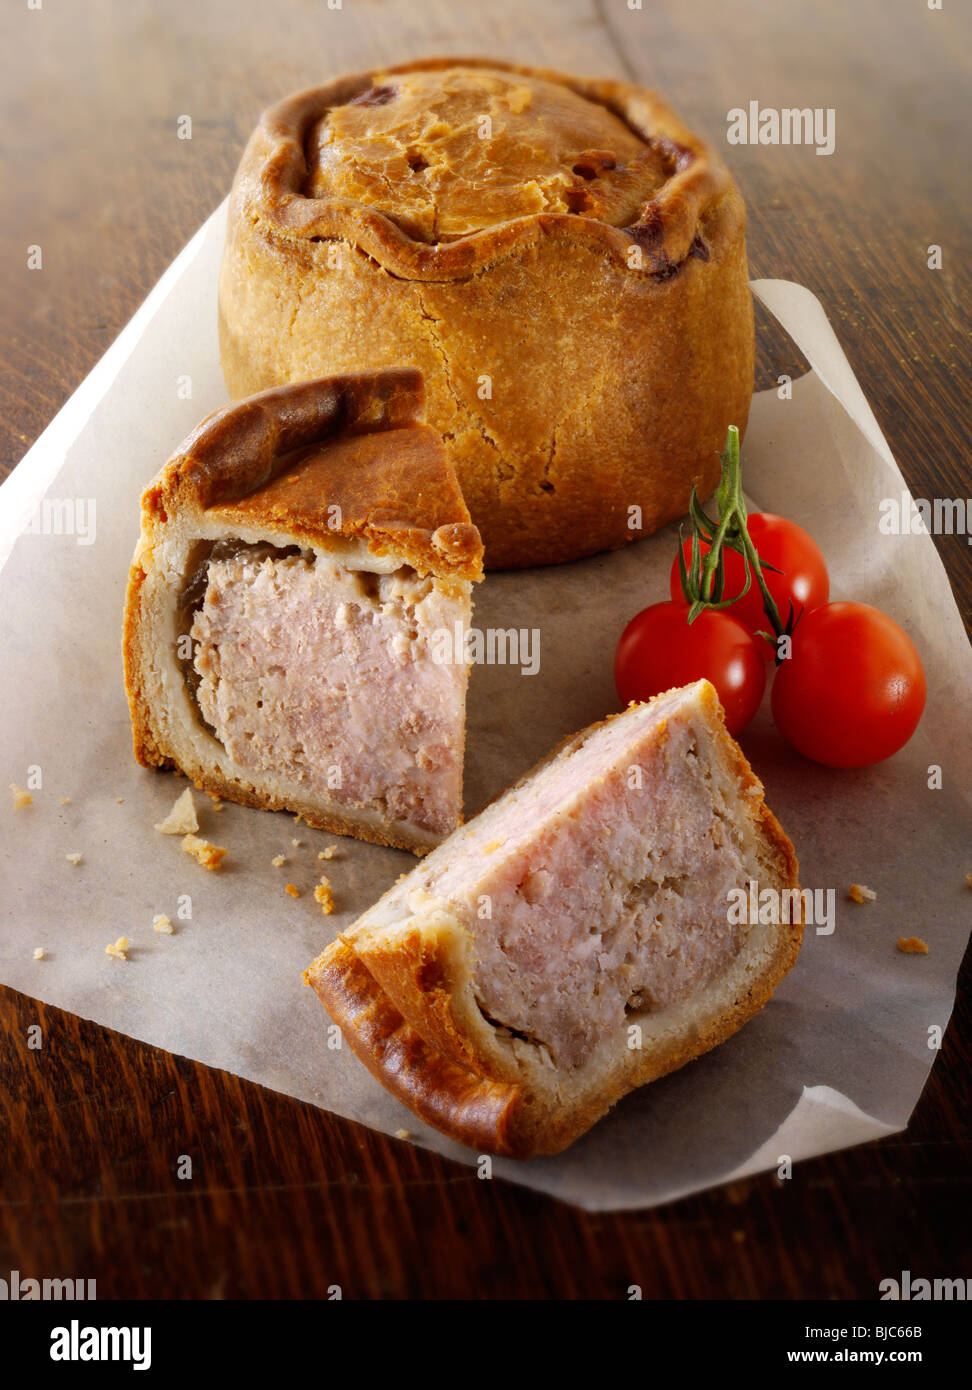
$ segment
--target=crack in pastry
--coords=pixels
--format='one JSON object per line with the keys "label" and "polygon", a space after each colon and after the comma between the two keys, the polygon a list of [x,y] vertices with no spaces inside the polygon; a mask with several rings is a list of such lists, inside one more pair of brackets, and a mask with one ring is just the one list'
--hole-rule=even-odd
{"label": "crack in pastry", "polygon": [[[799,953],[804,913],[793,846],[763,801],[762,787],[727,731],[714,687],[704,680],[629,709],[570,738],[399,881],[304,972],[356,1053],[386,1086],[430,1122],[471,1147],[521,1157],[561,1151],[630,1090],[671,1071],[729,1037],[764,1005]],[[729,909],[735,893],[754,884],[779,896],[777,920],[741,920]]]}
{"label": "crack in pastry", "polygon": [[435,634],[469,626],[472,583],[481,577],[481,545],[438,435],[422,422],[423,396],[419,374],[404,369],[280,387],[214,414],[187,440],[142,497],[142,535],[133,562],[126,605],[124,651],[136,757],[146,766],[175,766],[212,794],[265,808],[295,810],[310,824],[425,853],[460,821],[467,665],[439,661]]}
{"label": "crack in pastry", "polygon": [[[491,568],[552,563],[622,546],[684,514],[693,482],[703,500],[719,481],[718,455],[729,423],[745,428],[752,391],[754,344],[742,200],[719,155],[689,131],[657,95],[631,83],[591,80],[488,60],[440,59],[345,77],[291,98],[265,112],[243,157],[233,188],[219,296],[221,357],[231,396],[321,374],[409,363],[425,375],[431,421],[444,437]],[[335,241],[354,253],[328,259]]]}

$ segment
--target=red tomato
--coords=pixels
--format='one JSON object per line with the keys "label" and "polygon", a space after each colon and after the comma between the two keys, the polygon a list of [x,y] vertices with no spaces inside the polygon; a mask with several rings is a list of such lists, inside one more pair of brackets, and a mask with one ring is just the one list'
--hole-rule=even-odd
{"label": "red tomato", "polygon": [[815,761],[834,767],[864,767],[892,756],[910,739],[921,717],[926,697],[926,682],[921,660],[911,639],[894,620],[869,605],[853,602],[834,602],[807,613],[794,633],[792,655],[779,666],[772,690],[772,711],[777,726],[794,748]]}
{"label": "red tomato", "polygon": [[726,725],[734,735],[747,725],[760,705],[765,686],[766,670],[754,636],[728,612],[704,610],[690,627],[687,622],[688,605],[664,601],[644,609],[628,623],[620,639],[615,656],[615,683],[622,702],[647,699],[666,690],[707,677],[715,687],[726,714]]}
{"label": "red tomato", "polygon": [[[770,513],[754,513],[748,517],[748,530],[761,561],[773,566],[781,573],[763,570],[767,588],[777,604],[781,620],[786,625],[791,599],[796,615],[804,608],[807,613],[827,602],[829,595],[829,577],[822,551],[806,530],[788,519]],[[771,625],[763,609],[762,595],[754,579],[747,593],[727,611],[752,631],[771,631]],[[745,568],[742,556],[734,551],[723,549],[725,580],[723,599],[737,596],[745,586]],[[683,601],[677,554],[670,574],[670,594],[675,602]],[[776,657],[775,647],[760,639],[759,646],[766,660]],[[685,541],[683,551],[687,568],[691,558],[691,541]],[[703,543],[701,548],[703,557],[710,548]]]}

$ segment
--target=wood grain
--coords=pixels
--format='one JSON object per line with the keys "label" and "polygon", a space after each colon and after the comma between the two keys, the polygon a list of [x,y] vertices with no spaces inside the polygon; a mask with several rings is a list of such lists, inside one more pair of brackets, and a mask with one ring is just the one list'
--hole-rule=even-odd
{"label": "wood grain", "polygon": [[[918,1],[648,0],[635,12],[622,0],[422,0],[345,0],[339,12],[316,0],[174,0],[45,4],[38,12],[13,2],[0,15],[0,85],[5,193],[0,210],[2,356],[0,466],[9,471],[118,333],[168,263],[224,194],[256,112],[273,99],[332,73],[430,53],[486,53],[586,72],[626,74],[663,90],[689,123],[723,145],[727,109],[759,103],[837,109],[837,152],[826,159],[805,148],[746,146],[725,151],[748,199],[752,274],[799,279],[821,298],[915,496],[972,495],[967,405],[968,201],[965,149],[968,23],[957,4],[934,13]],[[969,1273],[970,1030],[968,964],[945,1045],[907,1134],[799,1166],[789,1183],[766,1176],[644,1213],[588,1217],[229,1076],[153,1049],[7,990],[0,990],[0,1272],[97,1276],[99,1296],[320,1298],[335,1283],[350,1297],[623,1297],[632,1282],[648,1297],[873,1298],[880,1279],[906,1268],[938,1276]],[[762,317],[758,326],[760,385],[803,368],[791,345]],[[972,550],[961,536],[937,539],[963,614],[972,613]],[[27,1027],[40,1021],[44,1048],[27,1049]],[[191,114],[193,140],[177,140],[176,119]],[[29,245],[43,247],[43,270],[27,270]],[[943,269],[927,269],[927,246],[943,247]],[[192,1180],[175,1176],[179,1154],[193,1157]]]}

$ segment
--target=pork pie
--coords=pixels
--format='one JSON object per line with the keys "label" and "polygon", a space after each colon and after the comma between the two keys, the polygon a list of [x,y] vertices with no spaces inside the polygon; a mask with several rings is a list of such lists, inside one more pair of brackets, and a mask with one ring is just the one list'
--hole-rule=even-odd
{"label": "pork pie", "polygon": [[747,273],[744,205],[720,155],[686,127],[658,95],[628,82],[586,79],[494,61],[434,59],[343,77],[268,109],[247,146],[233,187],[219,293],[221,358],[231,396],[325,373],[404,364],[420,367],[428,384],[430,421],[442,431],[491,568],[565,561],[635,540],[685,512],[693,479],[704,499],[720,478],[718,454],[730,423],[745,428],[753,385],[753,313]]}
{"label": "pork pie", "polygon": [[[559,1152],[588,1129],[625,1093],[681,1066],[727,1038],[764,1005],[800,950],[803,916],[793,847],[763,800],[761,785],[726,728],[714,688],[703,680],[629,709],[572,737],[436,850],[329,947],[304,973],[356,1053],[384,1085],[429,1123],[475,1149],[520,1157]],[[729,905],[754,883],[782,894],[777,923],[739,924]]]}
{"label": "pork pie", "polygon": [[435,632],[469,626],[472,582],[481,577],[481,545],[438,434],[422,421],[424,398],[420,373],[406,369],[319,380],[268,391],[211,415],[184,443],[142,497],[142,527],[130,574],[124,624],[124,659],[136,758],[146,766],[175,766],[206,791],[252,806],[298,812],[310,825],[423,853],[446,837],[460,822],[467,665],[436,660]]}

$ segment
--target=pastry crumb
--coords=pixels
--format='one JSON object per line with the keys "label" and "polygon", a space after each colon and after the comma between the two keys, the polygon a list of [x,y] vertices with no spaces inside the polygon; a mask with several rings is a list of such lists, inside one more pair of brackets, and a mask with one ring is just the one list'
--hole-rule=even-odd
{"label": "pastry crumb", "polygon": [[213,802],[211,809],[215,812],[222,812],[225,808],[223,802]]}
{"label": "pastry crumb", "polygon": [[162,834],[185,835],[196,832],[199,828],[196,811],[191,789],[187,787],[176,800],[168,814],[163,821],[155,824],[154,828]]}
{"label": "pastry crumb", "polygon": [[154,930],[162,934],[171,935],[175,933],[175,929],[169,917],[164,914],[158,914],[153,919],[152,925]]}
{"label": "pastry crumb", "polygon": [[304,843],[303,841],[299,839],[293,838],[291,841],[292,846],[297,847],[302,847]]}
{"label": "pastry crumb", "polygon": [[334,899],[328,878],[324,875],[314,890],[314,897],[325,915],[331,915],[334,910]]}
{"label": "pastry crumb", "polygon": [[114,943],[106,946],[105,953],[114,958],[127,961],[129,957],[127,953],[132,946],[127,936],[120,936]]}
{"label": "pastry crumb", "polygon": [[334,858],[337,852],[338,847],[332,844],[328,846],[323,850],[319,851],[317,856],[319,860],[330,860]]}
{"label": "pastry crumb", "polygon": [[67,805],[71,803],[71,798],[63,795],[60,799],[61,805]]}
{"label": "pastry crumb", "polygon": [[848,893],[849,898],[857,903],[861,904],[868,901],[872,901],[876,900],[877,895],[875,891],[861,884],[853,883],[849,886]]}
{"label": "pastry crumb", "polygon": [[193,857],[208,870],[213,871],[218,870],[227,852],[225,848],[216,846],[192,834],[186,834],[182,840],[181,845],[182,849]]}
{"label": "pastry crumb", "polygon": [[68,863],[75,867],[79,866],[83,860],[83,855],[79,852],[74,852],[72,853],[68,853],[64,856]]}
{"label": "pastry crumb", "polygon": [[122,804],[124,801],[124,797],[116,796],[115,800],[117,804]]}
{"label": "pastry crumb", "polygon": [[33,960],[44,960],[46,956],[46,952],[43,947],[37,946],[33,952]]}
{"label": "pastry crumb", "polygon": [[271,862],[272,866],[278,868],[284,866],[287,862],[286,857],[282,854],[278,854],[272,858]]}
{"label": "pastry crumb", "polygon": [[967,883],[970,888],[972,888],[972,872],[967,875]]}
{"label": "pastry crumb", "polygon": [[915,936],[905,938],[899,938],[897,945],[897,949],[901,952],[907,954],[927,954],[929,950],[928,944],[923,940]]}
{"label": "pastry crumb", "polygon": [[9,786],[13,799],[14,809],[20,809],[32,804],[33,800],[31,793],[27,790],[14,783],[10,783]]}
{"label": "pastry crumb", "polygon": [[288,883],[285,887],[285,892],[293,898],[298,898],[301,896],[300,891],[293,883]]}
{"label": "pastry crumb", "polygon": [[395,1137],[402,1140],[410,1139],[410,1131],[404,1128],[400,1128],[395,1131]]}

